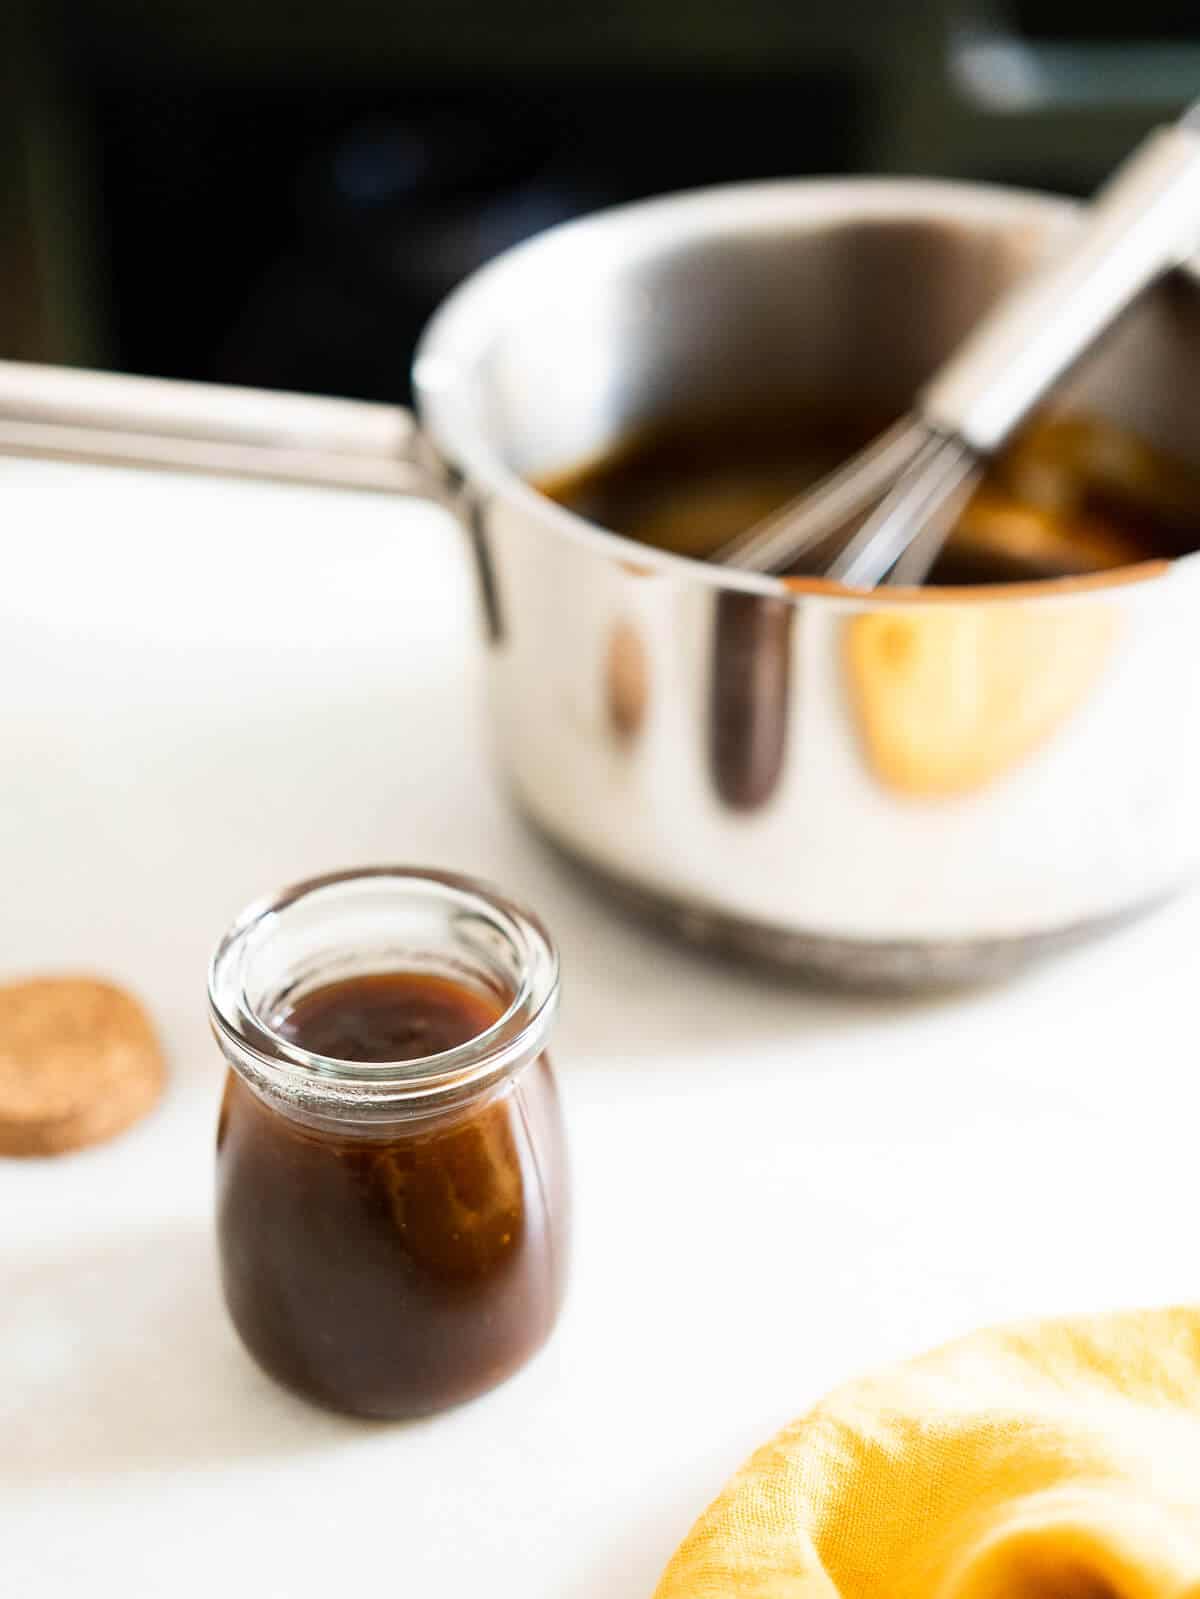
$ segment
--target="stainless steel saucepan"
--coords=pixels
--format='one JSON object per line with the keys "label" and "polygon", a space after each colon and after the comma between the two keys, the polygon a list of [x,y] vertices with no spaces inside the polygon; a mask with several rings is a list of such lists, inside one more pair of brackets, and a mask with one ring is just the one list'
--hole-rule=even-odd
{"label": "stainless steel saucepan", "polygon": [[[817,582],[802,588],[654,551],[592,526],[538,494],[527,482],[598,456],[644,423],[705,418],[766,405],[800,415],[895,415],[998,293],[1073,225],[1069,203],[1019,192],[934,182],[860,180],[752,184],[639,204],[555,229],[477,272],[434,316],[414,368],[419,421],[388,407],[0,365],[0,450],[334,483],[450,498],[462,516],[481,578],[498,758],[518,804],[550,841],[628,899],[694,939],[841,980],[914,986],[989,975],[1150,905],[1180,886],[1200,861],[1200,556],[1124,570],[1099,578],[974,589],[856,592]],[[1200,297],[1191,283],[1167,280],[1082,367],[1056,402],[1064,409],[1107,418],[1200,465]]]}

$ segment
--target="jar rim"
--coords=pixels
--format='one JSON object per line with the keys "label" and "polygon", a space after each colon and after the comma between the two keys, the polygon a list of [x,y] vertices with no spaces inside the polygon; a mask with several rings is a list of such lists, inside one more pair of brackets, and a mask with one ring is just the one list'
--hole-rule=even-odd
{"label": "jar rim", "polygon": [[[336,871],[302,880],[255,900],[237,916],[216,947],[208,971],[209,1010],[214,1033],[230,1058],[277,1087],[323,1098],[346,1093],[361,1101],[390,1101],[426,1097],[502,1077],[539,1052],[556,1009],[559,984],[558,951],[539,917],[486,882],[461,874],[421,867],[384,865]],[[247,970],[259,940],[289,911],[316,895],[373,883],[390,885],[400,892],[442,896],[466,912],[482,915],[510,943],[519,961],[519,984],[503,1013],[481,1033],[450,1049],[407,1060],[376,1062],[353,1061],[310,1051],[284,1036],[263,1017],[247,993]]]}

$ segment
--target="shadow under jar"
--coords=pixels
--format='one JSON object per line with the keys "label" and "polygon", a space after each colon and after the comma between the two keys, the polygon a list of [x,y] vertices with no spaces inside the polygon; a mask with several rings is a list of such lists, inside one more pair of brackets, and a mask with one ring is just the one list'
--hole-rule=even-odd
{"label": "shadow under jar", "polygon": [[563,1129],[546,1043],[557,1002],[557,956],[548,935],[533,916],[468,878],[400,869],[378,869],[313,879],[249,908],[223,938],[212,963],[209,995],[214,1033],[230,1066],[217,1139],[217,1224],[223,1287],[231,1318],[249,1351],[270,1375],[311,1400],[354,1415],[398,1419],[428,1414],[479,1395],[513,1373],[543,1344],[553,1328],[563,1296],[569,1225]]}

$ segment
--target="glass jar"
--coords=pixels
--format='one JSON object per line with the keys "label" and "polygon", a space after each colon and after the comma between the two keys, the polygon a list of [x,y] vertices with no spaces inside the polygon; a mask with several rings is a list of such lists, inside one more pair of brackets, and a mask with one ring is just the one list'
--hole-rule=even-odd
{"label": "glass jar", "polygon": [[314,878],[247,909],[221,941],[209,974],[212,1027],[229,1067],[217,1138],[217,1224],[223,1288],[233,1322],[250,1352],[276,1380],[326,1406],[367,1417],[411,1418],[469,1399],[511,1375],[547,1340],[562,1302],[568,1238],[564,1137],[546,1042],[556,1009],[559,970],[553,943],[536,918],[478,883],[449,874],[384,868]]}

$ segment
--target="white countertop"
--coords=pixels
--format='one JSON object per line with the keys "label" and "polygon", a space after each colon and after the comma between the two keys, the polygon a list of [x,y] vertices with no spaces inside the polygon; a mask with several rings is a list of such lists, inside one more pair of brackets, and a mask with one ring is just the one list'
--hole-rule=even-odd
{"label": "white countertop", "polygon": [[[658,940],[587,897],[511,816],[489,773],[471,580],[451,523],[436,512],[394,501],[0,461],[4,564],[0,580],[0,977],[58,968],[99,970],[133,986],[155,1011],[170,1053],[170,1088],[159,1112],[110,1146],[54,1161],[0,1163],[0,1583],[13,1596],[293,1599],[380,1591],[436,1599],[596,1599],[645,1595],[688,1522],[751,1448],[843,1377],[997,1319],[1200,1295],[1197,1036],[1200,904],[1195,898],[1011,986],[956,999],[897,1004],[824,997],[729,971]],[[563,946],[566,997],[555,1050],[572,1136],[577,1216],[574,1274],[566,1315],[550,1348],[504,1388],[462,1410],[407,1428],[356,1424],[323,1415],[275,1388],[243,1355],[218,1300],[210,1227],[211,1147],[221,1068],[205,1027],[204,972],[209,948],[235,911],[263,890],[320,869],[384,860],[433,863],[487,875],[539,907]]]}

